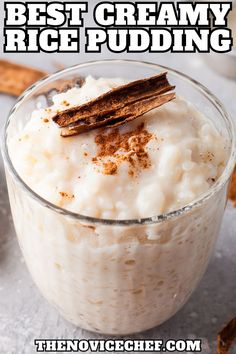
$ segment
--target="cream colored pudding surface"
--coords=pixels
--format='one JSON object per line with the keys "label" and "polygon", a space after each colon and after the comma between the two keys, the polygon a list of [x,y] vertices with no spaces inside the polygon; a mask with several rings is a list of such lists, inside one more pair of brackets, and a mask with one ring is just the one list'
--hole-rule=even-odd
{"label": "cream colored pudding surface", "polygon": [[225,142],[209,121],[190,104],[183,99],[178,97],[174,101],[154,110],[133,122],[115,129],[97,130],[67,138],[62,138],[58,127],[51,119],[57,110],[62,110],[74,105],[79,105],[97,96],[122,83],[121,79],[95,79],[88,77],[82,88],[75,88],[54,97],[54,105],[48,109],[38,110],[33,113],[30,120],[19,134],[10,141],[10,151],[15,168],[23,179],[34,191],[47,200],[59,206],[74,212],[98,218],[124,219],[149,217],[178,209],[197,198],[209,188],[220,175],[226,159]]}
{"label": "cream colored pudding surface", "polygon": [[[89,330],[113,334],[125,334],[145,330],[161,323],[173,315],[187,300],[204,272],[217,237],[226,198],[226,186],[199,205],[182,214],[158,223],[123,225],[96,223],[69,217],[50,209],[33,198],[7,173],[7,177],[12,211],[17,234],[28,267],[37,285],[46,298],[57,307],[64,317],[73,323]],[[14,166],[19,175],[32,190],[51,203],[78,214],[107,219],[125,219],[153,217],[178,209],[201,197],[217,181],[223,170],[228,157],[227,143],[210,121],[191,104],[180,97],[150,112],[128,124],[116,128],[95,130],[68,138],[61,137],[59,127],[51,120],[56,112],[85,102],[125,82],[118,78],[112,79],[87,77],[83,86],[54,96],[52,106],[46,109],[36,109],[25,125],[8,139],[9,152]]]}

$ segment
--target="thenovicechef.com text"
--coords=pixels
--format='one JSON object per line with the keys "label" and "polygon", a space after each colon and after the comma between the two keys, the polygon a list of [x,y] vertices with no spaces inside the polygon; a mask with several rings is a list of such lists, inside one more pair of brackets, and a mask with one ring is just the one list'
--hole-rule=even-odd
{"label": "thenovicechef.com text", "polygon": [[202,343],[200,339],[190,340],[181,340],[183,339],[175,340],[170,339],[164,342],[163,340],[124,340],[120,339],[112,340],[93,340],[95,339],[87,340],[66,340],[36,339],[34,342],[37,352],[97,352],[122,352],[120,351],[129,352],[201,352]]}

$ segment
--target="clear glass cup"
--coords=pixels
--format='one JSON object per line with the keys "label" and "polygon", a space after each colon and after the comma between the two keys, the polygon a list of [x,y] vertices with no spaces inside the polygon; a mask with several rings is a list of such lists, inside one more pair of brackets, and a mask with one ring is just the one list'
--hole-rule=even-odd
{"label": "clear glass cup", "polygon": [[[233,125],[221,103],[204,87],[190,78],[171,69],[148,63],[133,61],[114,60],[110,61],[99,61],[82,64],[66,69],[38,82],[22,95],[11,112],[5,127],[3,150],[4,160],[12,214],[19,243],[29,270],[37,286],[48,301],[53,304],[66,319],[76,325],[89,330],[109,334],[122,335],[146,330],[162,323],[176,313],[188,299],[204,273],[217,238],[227,198],[227,189],[235,161],[235,139]],[[176,86],[176,92],[191,102],[212,121],[220,133],[227,139],[229,147],[228,161],[222,175],[212,187],[197,200],[179,210],[145,219],[125,220],[107,220],[97,219],[73,213],[58,207],[45,200],[35,193],[24,182],[14,169],[8,149],[8,139],[22,129],[35,107],[45,107],[50,104],[51,96],[57,92],[65,90],[74,85],[83,85],[81,78],[91,75],[95,77],[121,77],[132,80],[157,74],[161,71],[167,71],[170,82]]]}

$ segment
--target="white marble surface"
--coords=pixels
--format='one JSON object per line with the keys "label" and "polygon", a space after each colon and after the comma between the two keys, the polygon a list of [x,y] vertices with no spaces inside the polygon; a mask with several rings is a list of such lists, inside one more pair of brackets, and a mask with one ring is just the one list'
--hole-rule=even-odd
{"label": "white marble surface", "polygon": [[[101,338],[101,336],[89,333],[71,325],[60,317],[57,313],[42,297],[33,283],[25,265],[16,239],[9,207],[2,162],[0,160],[0,354],[35,354],[34,338]],[[216,334],[223,324],[236,314],[236,209],[228,205],[225,214],[216,252],[211,261],[203,280],[189,301],[180,312],[167,322],[159,327],[135,336],[135,338],[163,339],[174,338],[202,338],[204,342],[203,353],[214,353]],[[127,58],[154,62],[166,65],[185,72],[205,85],[222,100],[236,123],[236,81],[232,81],[220,76],[206,66],[202,56],[195,54],[132,54],[112,55],[105,50],[100,54],[13,54],[7,54],[0,53],[0,58],[10,59],[22,63],[34,65],[39,68],[53,72],[55,68],[55,62],[60,63],[67,66],[86,61],[107,58]],[[0,105],[1,109],[0,122],[1,128],[10,108],[14,103],[14,99],[4,95],[0,95]]]}

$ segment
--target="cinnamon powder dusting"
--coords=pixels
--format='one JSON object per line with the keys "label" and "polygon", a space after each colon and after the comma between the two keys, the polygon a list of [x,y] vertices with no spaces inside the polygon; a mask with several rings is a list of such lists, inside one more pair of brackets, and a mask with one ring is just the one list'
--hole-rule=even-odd
{"label": "cinnamon powder dusting", "polygon": [[135,176],[142,169],[147,169],[152,165],[147,151],[146,150],[146,146],[149,141],[155,137],[155,136],[144,129],[144,123],[141,123],[136,129],[126,133],[121,134],[119,129],[117,128],[108,133],[104,130],[96,136],[95,141],[98,148],[98,154],[91,160],[96,164],[102,167],[102,172],[107,175],[115,175],[117,172],[120,164],[125,161],[128,163],[128,172],[130,176]]}
{"label": "cinnamon powder dusting", "polygon": [[73,196],[75,195],[68,194],[70,193],[65,192],[61,191],[63,192],[59,192],[60,196],[61,194],[61,197],[65,198],[63,197],[68,198],[70,199],[75,197]]}

